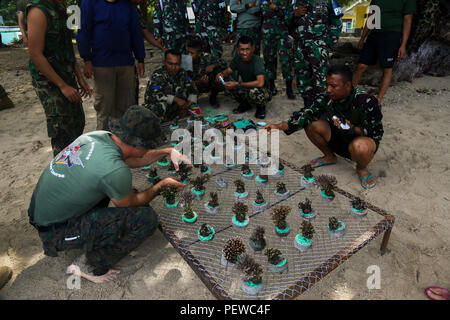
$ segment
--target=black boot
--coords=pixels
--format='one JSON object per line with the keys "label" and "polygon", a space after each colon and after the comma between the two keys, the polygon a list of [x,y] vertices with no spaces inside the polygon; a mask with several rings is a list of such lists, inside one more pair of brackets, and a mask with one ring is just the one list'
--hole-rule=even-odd
{"label": "black boot", "polygon": [[262,119],[264,119],[266,114],[266,110],[265,106],[261,106],[263,107],[258,107],[255,114],[255,118]]}
{"label": "black boot", "polygon": [[275,80],[273,79],[274,80],[270,80],[270,89],[272,96],[275,96],[277,94],[277,90],[275,84]]}
{"label": "black boot", "polygon": [[219,108],[220,106],[221,105],[217,102],[217,98],[218,92],[216,90],[212,90],[210,95],[209,100],[210,105],[214,108]]}
{"label": "black boot", "polygon": [[294,93],[293,94],[292,85],[292,80],[287,80],[286,83],[286,92],[288,99],[293,100],[295,100],[296,97]]}
{"label": "black boot", "polygon": [[249,103],[246,101],[244,100],[240,102],[239,106],[235,109],[233,111],[234,115],[235,114],[243,113],[251,109],[251,107]]}

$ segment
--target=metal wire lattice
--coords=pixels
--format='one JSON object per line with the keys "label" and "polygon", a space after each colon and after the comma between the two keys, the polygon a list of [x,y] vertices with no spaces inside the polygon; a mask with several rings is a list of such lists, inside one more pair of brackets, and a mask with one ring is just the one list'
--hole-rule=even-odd
{"label": "metal wire lattice", "polygon": [[[284,175],[279,178],[270,177],[266,187],[256,186],[255,180],[243,180],[239,165],[229,170],[222,165],[211,165],[211,179],[207,183],[204,199],[194,201],[194,210],[198,215],[197,221],[191,225],[182,221],[181,216],[183,212],[182,208],[169,209],[164,206],[162,197],[158,197],[152,201],[151,205],[159,215],[161,230],[172,244],[205,284],[218,299],[290,299],[294,298],[309,288],[363,247],[378,235],[392,227],[395,219],[380,209],[368,204],[368,214],[364,217],[357,217],[351,214],[350,205],[351,194],[336,187],[336,199],[328,203],[321,201],[318,188],[306,189],[301,186],[299,169],[288,162],[280,159],[285,166]],[[242,273],[234,267],[224,267],[220,262],[225,241],[239,235],[247,246],[246,250],[263,268],[263,289],[257,296],[245,293],[241,288]],[[317,212],[316,218],[311,221],[316,231],[312,246],[307,252],[301,252],[294,247],[294,239],[303,220],[299,212],[298,203],[307,197],[312,201],[312,206]],[[267,258],[262,252],[254,252],[248,244],[251,234],[257,225],[265,227],[266,248],[278,248],[288,262],[288,269],[280,274],[271,272]],[[233,226],[232,221],[233,214],[231,208],[235,202],[234,195],[235,187],[233,183],[235,179],[242,179],[250,196],[244,202],[249,208],[250,221],[246,229],[238,229]],[[286,205],[293,208],[287,218],[291,230],[287,238],[276,235],[270,213],[277,205]],[[327,225],[331,215],[346,224],[346,235],[341,238],[334,238],[329,235]],[[146,177],[147,172],[141,169],[133,169],[133,184],[140,191],[152,186]],[[216,232],[212,240],[206,242],[198,240],[197,231],[204,222],[213,226]],[[219,194],[220,211],[216,214],[207,213],[203,205],[210,200],[209,194],[212,190]],[[258,189],[262,191],[264,198],[269,204],[267,209],[259,213],[254,213],[252,205]],[[277,181],[283,181],[291,192],[288,199],[280,201],[274,195]],[[227,189],[219,189],[214,182],[217,177],[223,177],[228,183]],[[167,169],[159,167],[155,164],[162,179],[167,176]],[[200,169],[193,168],[192,177],[200,175]],[[260,169],[255,165],[250,165],[256,176]]]}

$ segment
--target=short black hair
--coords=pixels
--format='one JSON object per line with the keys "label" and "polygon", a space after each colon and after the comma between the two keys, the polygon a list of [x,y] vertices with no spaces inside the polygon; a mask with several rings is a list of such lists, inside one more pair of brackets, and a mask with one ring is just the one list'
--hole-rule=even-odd
{"label": "short black hair", "polygon": [[200,51],[201,51],[203,46],[202,45],[202,41],[196,38],[192,38],[188,40],[188,42],[187,47],[199,50]]}
{"label": "short black hair", "polygon": [[167,58],[167,54],[168,56],[169,54],[174,55],[180,57],[181,60],[181,53],[177,50],[173,49],[169,49],[165,51],[164,56],[164,60],[168,59]]}
{"label": "short black hair", "polygon": [[339,65],[333,65],[329,66],[328,70],[326,75],[329,76],[336,74],[342,75],[341,76],[344,82],[345,83],[350,82],[348,81],[352,82],[353,74],[352,70],[347,65],[343,65],[341,64]]}
{"label": "short black hair", "polygon": [[253,39],[251,37],[247,36],[243,35],[245,36],[241,36],[238,41],[238,45],[241,44],[246,44],[250,43],[253,47],[254,44]]}

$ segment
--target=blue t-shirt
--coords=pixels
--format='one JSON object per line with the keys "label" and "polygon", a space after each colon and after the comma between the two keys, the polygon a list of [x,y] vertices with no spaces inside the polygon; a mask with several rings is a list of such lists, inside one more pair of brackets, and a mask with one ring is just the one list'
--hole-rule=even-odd
{"label": "blue t-shirt", "polygon": [[143,61],[145,57],[145,50],[142,33],[140,26],[136,8],[129,0],[118,0],[112,3],[102,0],[83,0],[81,7],[81,28],[78,32],[77,37],[77,43],[80,56],[86,61],[92,61],[93,65],[97,67],[102,67],[125,66],[134,65],[134,58],[139,61]]}

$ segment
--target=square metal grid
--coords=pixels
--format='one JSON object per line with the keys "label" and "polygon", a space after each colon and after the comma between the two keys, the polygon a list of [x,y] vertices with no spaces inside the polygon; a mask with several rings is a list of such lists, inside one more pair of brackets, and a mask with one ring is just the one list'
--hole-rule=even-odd
{"label": "square metal grid", "polygon": [[[351,216],[350,203],[352,195],[336,187],[336,197],[330,204],[321,201],[318,188],[306,189],[301,186],[299,168],[285,160],[279,159],[285,166],[284,175],[280,178],[269,177],[269,184],[263,188],[256,185],[254,180],[245,180],[241,178],[240,165],[228,170],[222,165],[211,165],[211,179],[206,185],[206,191],[203,200],[194,200],[194,210],[198,215],[197,221],[191,225],[182,221],[181,216],[183,212],[182,208],[170,209],[166,208],[161,197],[154,199],[151,204],[159,216],[161,231],[214,295],[217,299],[293,299],[329,273],[381,233],[385,232],[381,250],[384,253],[395,218],[380,209],[368,204],[368,214],[364,217]],[[263,268],[263,289],[257,296],[246,294],[241,288],[242,273],[235,268],[223,267],[220,262],[223,247],[226,241],[236,236],[240,236],[246,245],[247,251]],[[253,252],[248,243],[251,234],[257,225],[264,226],[267,246],[281,250],[288,263],[288,270],[281,274],[270,272],[266,256],[261,252]],[[301,252],[294,247],[293,243],[302,221],[298,207],[299,201],[304,201],[307,196],[312,202],[312,207],[316,209],[318,215],[312,222],[316,232],[312,246],[307,252]],[[231,208],[235,202],[234,195],[235,187],[233,181],[237,179],[243,180],[249,195],[248,200],[243,202],[249,207],[250,222],[246,229],[236,229],[231,222],[233,215]],[[282,238],[275,234],[270,212],[277,205],[289,205],[292,209],[287,219],[291,228],[290,235]],[[329,235],[327,229],[328,220],[332,215],[346,224],[346,236],[335,239]],[[133,169],[133,184],[140,191],[152,186],[146,177],[147,172],[140,169]],[[216,233],[212,240],[205,242],[198,240],[197,231],[204,222],[213,226]],[[209,201],[211,191],[218,191],[220,210],[217,214],[206,213],[203,204]],[[252,204],[256,197],[256,189],[262,190],[265,200],[269,202],[268,210],[254,214]],[[291,193],[289,199],[278,201],[273,192],[278,181],[284,182]],[[219,189],[214,182],[217,177],[223,177],[228,183],[228,189]],[[159,167],[155,162],[161,180],[167,176],[167,169]],[[200,174],[200,168],[193,168],[192,177]],[[255,165],[250,165],[256,176],[260,169]]]}

